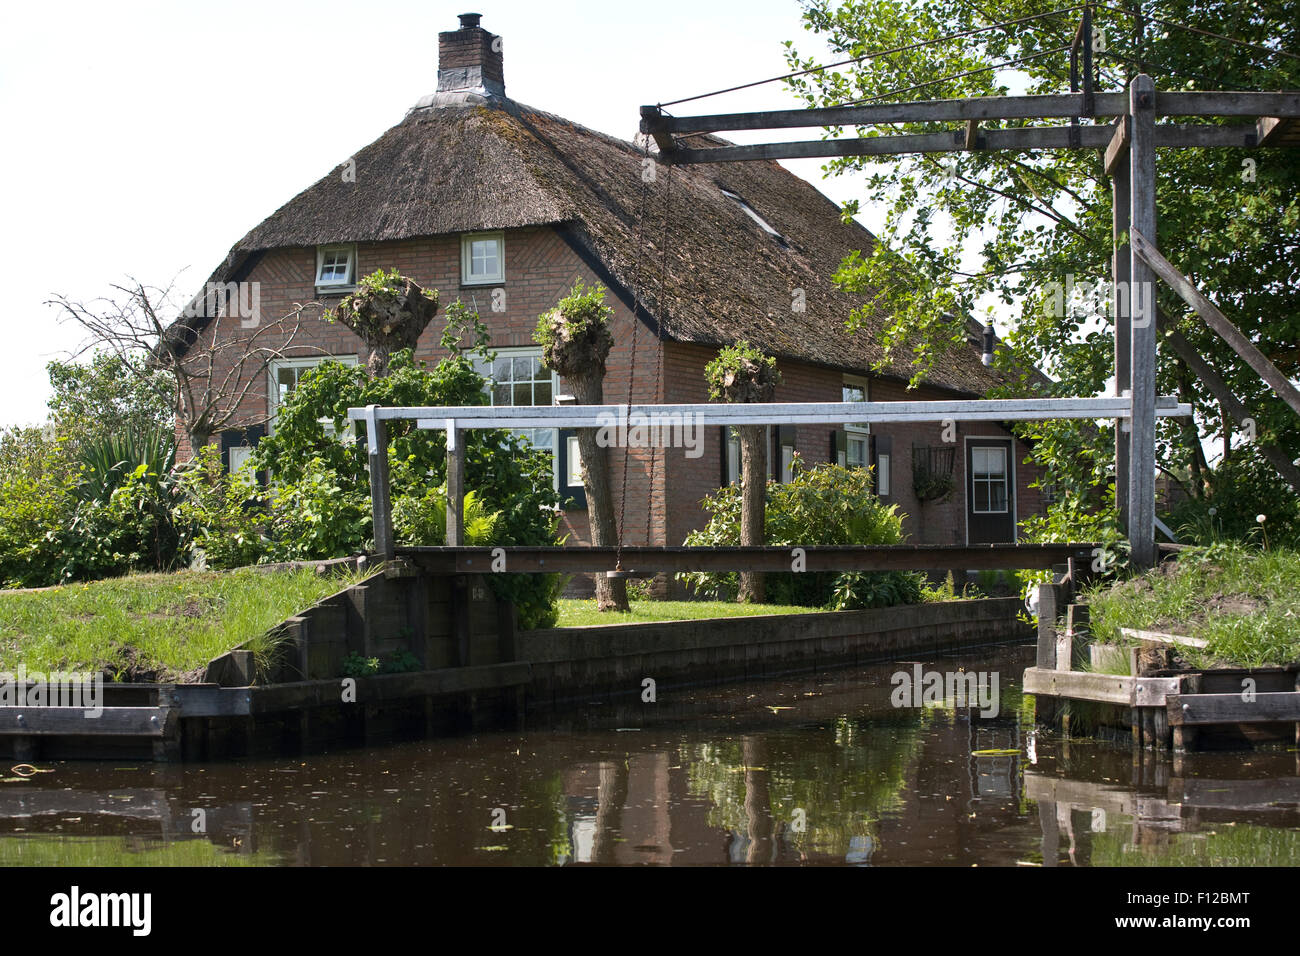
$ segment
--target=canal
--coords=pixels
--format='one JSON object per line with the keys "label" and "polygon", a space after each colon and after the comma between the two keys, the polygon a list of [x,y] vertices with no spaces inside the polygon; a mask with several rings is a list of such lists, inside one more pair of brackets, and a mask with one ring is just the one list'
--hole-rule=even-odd
{"label": "canal", "polygon": [[[1063,740],[1032,727],[1018,687],[1020,674],[1033,660],[1033,647],[1004,647],[917,662],[908,661],[730,686],[658,691],[656,700],[591,701],[563,714],[529,715],[527,728],[286,759],[180,766],[124,762],[62,762],[0,770],[0,865],[568,865],[585,863],[671,865],[727,864],[924,866],[1289,865],[1300,863],[1300,781],[1295,750],[1135,759],[1126,747],[1090,740]],[[894,674],[957,673],[974,671],[996,695],[995,706],[966,707],[951,699],[898,702]]]}

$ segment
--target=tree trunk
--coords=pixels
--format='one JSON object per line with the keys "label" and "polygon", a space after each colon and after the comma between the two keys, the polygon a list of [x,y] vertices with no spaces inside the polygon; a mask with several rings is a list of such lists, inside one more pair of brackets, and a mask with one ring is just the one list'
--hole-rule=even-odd
{"label": "tree trunk", "polygon": [[[742,491],[741,546],[761,546],[765,544],[765,498],[767,481],[765,448],[766,428],[760,424],[738,427],[741,455]],[[761,572],[741,572],[738,600],[743,603],[763,603],[765,599],[764,579]]]}
{"label": "tree trunk", "polygon": [[[577,433],[593,546],[616,547],[618,543],[618,529],[615,518],[611,476],[607,449],[597,446],[597,429],[577,429]],[[625,579],[610,579],[598,571],[595,576],[597,606],[599,611],[614,610],[626,613],[630,610]],[[595,373],[567,378],[580,405],[603,405],[603,369]]]}

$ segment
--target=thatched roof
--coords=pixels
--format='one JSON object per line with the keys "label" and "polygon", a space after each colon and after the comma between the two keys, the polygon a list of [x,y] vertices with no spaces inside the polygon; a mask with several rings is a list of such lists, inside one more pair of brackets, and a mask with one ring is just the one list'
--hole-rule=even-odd
{"label": "thatched roof", "polygon": [[[779,357],[863,372],[883,357],[876,323],[849,335],[843,324],[857,300],[835,289],[829,279],[849,250],[870,248],[874,237],[856,223],[844,223],[839,208],[810,184],[771,161],[658,168],[655,183],[643,184],[643,152],[638,146],[510,101],[494,99],[485,104],[438,106],[412,110],[403,121],[355,155],[355,182],[345,182],[337,169],[292,199],[239,241],[212,280],[228,282],[257,251],[338,242],[374,242],[492,229],[556,224],[624,293],[641,288],[651,324],[672,340],[713,345],[745,340]],[[927,379],[928,383],[966,394],[981,394],[1000,379],[981,364],[977,345],[943,355]],[[735,195],[781,235],[773,238],[724,190]],[[899,363],[881,373],[900,379],[910,378],[913,368]],[[638,221],[643,202],[646,212],[638,282]],[[804,312],[790,309],[796,288],[804,290]],[[657,285],[663,249],[668,250],[662,295]],[[710,136],[691,145],[723,144]]]}

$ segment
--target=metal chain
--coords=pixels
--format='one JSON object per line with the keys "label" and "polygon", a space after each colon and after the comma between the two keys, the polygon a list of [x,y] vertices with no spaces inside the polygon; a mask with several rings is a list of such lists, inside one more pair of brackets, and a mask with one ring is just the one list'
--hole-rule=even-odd
{"label": "metal chain", "polygon": [[[627,405],[631,406],[635,373],[635,361],[639,327],[638,316],[641,306],[642,274],[641,267],[644,244],[644,227],[650,192],[650,180],[645,174],[646,169],[645,160],[649,158],[649,138],[643,133],[642,152],[642,199],[637,221],[636,246],[633,273],[632,341],[629,361]],[[625,516],[627,497],[628,450],[625,447],[621,482],[616,559],[616,570],[622,570],[621,559],[624,541]]]}
{"label": "metal chain", "polygon": [[[663,292],[666,273],[666,263],[671,235],[670,231],[673,172],[673,165],[668,165],[667,172],[660,267],[656,293],[658,313],[655,329],[657,353],[654,400],[658,403],[665,400],[663,375],[664,355],[665,350],[662,325],[666,312],[665,301]],[[645,540],[647,547],[651,542],[651,519],[655,474],[655,447],[650,445],[650,458],[649,481],[647,488],[645,531]],[[665,523],[667,509],[665,500]]]}

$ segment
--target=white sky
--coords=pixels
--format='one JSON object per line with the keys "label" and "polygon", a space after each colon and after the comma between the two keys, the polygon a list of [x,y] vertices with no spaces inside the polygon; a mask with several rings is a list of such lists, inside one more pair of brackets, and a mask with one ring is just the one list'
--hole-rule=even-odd
{"label": "white sky", "polygon": [[[804,30],[797,0],[660,0],[652,4],[564,0],[459,0],[455,4],[385,0],[362,4],[332,0],[226,0],[220,3],[101,1],[12,6],[6,10],[0,46],[0,257],[16,277],[0,319],[6,334],[0,354],[0,427],[43,421],[49,391],[45,363],[83,344],[79,331],[46,302],[57,292],[77,301],[113,294],[111,284],[134,278],[161,287],[177,278],[177,306],[189,298],[238,239],[272,212],[401,120],[407,109],[436,86],[437,32],[458,28],[457,14],[477,10],[485,28],[503,37],[507,95],[626,140],[635,136],[642,103],[664,102],[785,73],[783,40],[791,39],[801,54],[825,54],[821,41]],[[781,108],[799,105],[778,82],[674,108],[679,114]],[[837,202],[864,196],[852,177],[822,178],[820,159],[785,163]],[[737,143],[812,137],[814,130],[725,134]],[[860,221],[875,232],[884,211],[864,205]]]}
{"label": "white sky", "polygon": [[[655,3],[468,1],[454,3],[231,0],[210,4],[101,0],[8,5],[0,35],[0,257],[14,276],[0,320],[5,334],[0,356],[0,426],[43,421],[49,388],[44,365],[81,343],[76,327],[59,323],[57,310],[43,303],[57,292],[77,301],[110,294],[110,285],[132,275],[150,285],[165,285],[182,270],[178,298],[192,295],[237,239],[285,202],[401,120],[406,110],[435,88],[437,32],[458,28],[457,13],[480,11],[484,28],[502,36],[508,96],[627,140],[636,134],[640,104],[667,101],[784,73],[782,40],[793,39],[801,52],[824,49],[802,26],[796,0],[659,0]],[[699,112],[798,106],[779,83],[698,103]],[[787,164],[838,202],[854,196],[850,180],[821,181],[820,160]],[[761,138],[736,133],[733,140],[753,143]]]}

